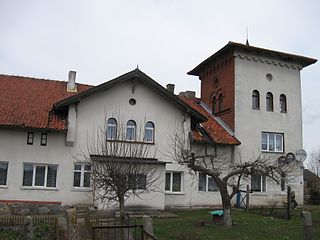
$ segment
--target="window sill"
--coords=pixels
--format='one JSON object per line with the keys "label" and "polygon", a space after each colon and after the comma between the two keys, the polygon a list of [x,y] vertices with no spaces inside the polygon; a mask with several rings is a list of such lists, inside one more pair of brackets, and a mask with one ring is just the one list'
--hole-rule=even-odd
{"label": "window sill", "polygon": [[6,185],[0,185],[0,189],[8,189],[8,186]]}
{"label": "window sill", "polygon": [[283,154],[284,152],[285,151],[279,152],[281,151],[271,151],[265,150],[261,150],[261,152],[266,153],[270,153],[279,154]]}
{"label": "window sill", "polygon": [[108,139],[105,141],[114,142],[120,142],[138,144],[136,143],[141,144],[155,145],[155,142],[138,141],[132,140],[118,140]]}
{"label": "window sill", "polygon": [[82,187],[79,188],[75,187],[71,189],[70,190],[70,191],[75,192],[91,192],[92,190],[92,188],[88,188],[84,187],[80,188]]}
{"label": "window sill", "polygon": [[167,192],[166,190],[165,194],[168,195],[185,195],[184,192]]}
{"label": "window sill", "polygon": [[219,190],[214,190],[216,191],[198,191],[198,193],[219,193]]}
{"label": "window sill", "polygon": [[54,188],[40,187],[22,186],[24,187],[20,187],[20,190],[33,190],[48,191],[59,191],[59,190],[58,188]]}
{"label": "window sill", "polygon": [[267,196],[269,195],[265,192],[254,192],[249,195],[251,196]]}

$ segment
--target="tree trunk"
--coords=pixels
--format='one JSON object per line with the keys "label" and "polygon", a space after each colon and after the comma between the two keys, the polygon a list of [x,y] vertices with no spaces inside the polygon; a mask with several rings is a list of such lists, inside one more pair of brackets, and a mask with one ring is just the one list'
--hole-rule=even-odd
{"label": "tree trunk", "polygon": [[120,213],[120,221],[121,225],[124,225],[125,221],[125,211],[124,200],[124,196],[120,196],[122,197],[119,197],[119,201]]}
{"label": "tree trunk", "polygon": [[219,188],[222,200],[223,210],[224,211],[223,218],[223,225],[227,227],[231,227],[232,226],[231,209],[231,201],[230,196],[228,192],[227,185],[224,185]]}

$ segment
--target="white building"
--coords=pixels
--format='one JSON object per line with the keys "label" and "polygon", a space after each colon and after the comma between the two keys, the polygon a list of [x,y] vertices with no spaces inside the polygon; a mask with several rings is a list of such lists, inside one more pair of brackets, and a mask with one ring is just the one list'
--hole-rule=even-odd
{"label": "white building", "polygon": [[[121,123],[125,126],[127,131],[142,129],[144,137],[136,138],[131,135],[126,140],[147,144],[155,154],[154,163],[158,168],[160,177],[158,185],[159,191],[144,194],[140,199],[129,199],[127,204],[133,206],[143,206],[156,209],[171,207],[209,206],[221,204],[220,195],[213,181],[206,176],[190,174],[187,168],[177,163],[170,157],[172,132],[180,131],[190,136],[190,147],[195,149],[207,145],[209,151],[215,151],[232,159],[255,157],[262,152],[272,152],[281,156],[302,148],[300,70],[316,60],[299,56],[257,48],[235,43],[230,43],[188,73],[201,77],[201,99],[195,99],[191,91],[184,94],[188,97],[180,98],[173,94],[172,84],[166,89],[137,69],[95,87],[87,85],[75,83],[75,72],[70,71],[68,82],[14,76],[0,75],[0,202],[35,202],[64,204],[93,203],[92,189],[90,185],[90,167],[81,163],[74,157],[86,148],[88,137],[99,128],[111,128]],[[262,177],[253,177],[251,186],[256,191],[253,195],[253,204],[269,204],[269,199],[277,195],[281,197],[284,193],[279,189],[271,189]],[[302,175],[299,170],[293,187],[301,204],[303,183]],[[215,109],[212,116],[209,109]],[[265,108],[268,100],[268,110]]]}

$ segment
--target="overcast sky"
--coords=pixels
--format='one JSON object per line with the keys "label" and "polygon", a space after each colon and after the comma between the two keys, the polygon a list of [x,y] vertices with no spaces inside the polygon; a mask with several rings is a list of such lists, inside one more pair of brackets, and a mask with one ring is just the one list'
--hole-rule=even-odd
{"label": "overcast sky", "polygon": [[[214,53],[230,41],[245,43],[247,26],[249,30],[250,45],[312,57],[320,59],[320,38],[319,23],[320,1],[303,0],[270,0],[266,1],[244,0],[240,1],[188,0],[117,0],[113,1],[103,0],[57,0],[53,1],[39,0],[0,0],[0,73],[62,80],[66,80],[69,69],[77,71],[77,81],[96,85],[139,67],[144,72],[164,86],[168,83],[176,83],[176,92],[187,90],[196,90],[199,97],[200,81],[195,77],[189,76],[185,73]],[[320,62],[306,68],[301,72],[303,99],[304,148],[309,151],[320,145],[319,137],[320,129],[320,113],[319,109],[320,97]]]}

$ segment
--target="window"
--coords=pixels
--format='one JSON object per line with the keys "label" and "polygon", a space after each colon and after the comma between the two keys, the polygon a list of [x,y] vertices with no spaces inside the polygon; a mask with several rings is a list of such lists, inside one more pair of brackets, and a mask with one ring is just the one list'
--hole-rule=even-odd
{"label": "window", "polygon": [[89,188],[90,186],[91,170],[91,166],[86,164],[75,164],[74,167],[74,176],[73,187],[85,187]]}
{"label": "window", "polygon": [[273,97],[272,93],[268,92],[266,96],[266,110],[269,111],[273,111]]}
{"label": "window", "polygon": [[216,101],[216,97],[214,95],[212,103],[212,114],[216,113],[216,103],[217,105]]}
{"label": "window", "polygon": [[149,121],[149,122],[146,123],[145,128],[144,140],[145,142],[149,142],[153,143],[154,141],[154,125],[153,123]]}
{"label": "window", "polygon": [[23,182],[23,186],[42,187],[56,187],[57,169],[57,165],[45,165],[31,164],[27,163],[29,164],[24,164]]}
{"label": "window", "polygon": [[198,191],[212,192],[213,191],[219,191],[218,187],[215,181],[209,176],[203,173],[199,173],[199,180],[198,187]]}
{"label": "window", "polygon": [[136,189],[144,190],[146,189],[147,181],[147,175],[143,174],[139,174],[135,175],[129,175],[128,179],[130,188],[131,189],[138,190]]}
{"label": "window", "polygon": [[219,112],[223,110],[223,96],[221,92],[219,95],[218,103],[219,101],[218,105],[219,103],[218,108],[219,106]]}
{"label": "window", "polygon": [[281,133],[276,133],[262,132],[262,133],[261,147],[262,151],[276,152],[283,152],[283,134]]}
{"label": "window", "polygon": [[126,140],[133,141],[137,140],[136,139],[136,125],[135,121],[131,120],[130,119],[127,123],[126,130]]}
{"label": "window", "polygon": [[165,185],[165,189],[166,191],[175,192],[182,192],[182,173],[180,172],[167,172],[166,174]]}
{"label": "window", "polygon": [[287,105],[286,96],[283,94],[281,94],[279,100],[280,104],[279,102],[280,106],[280,112],[282,113],[286,113],[287,111]]}
{"label": "window", "polygon": [[46,146],[47,144],[47,133],[41,133],[41,140],[40,145],[42,146]]}
{"label": "window", "polygon": [[107,139],[110,140],[115,140],[117,136],[117,123],[116,119],[112,118],[109,118],[107,124]]}
{"label": "window", "polygon": [[29,145],[33,145],[34,137],[34,132],[28,132],[27,135],[27,144]]}
{"label": "window", "polygon": [[251,190],[257,192],[266,192],[266,176],[256,175],[252,175],[251,178]]}
{"label": "window", "polygon": [[6,186],[7,184],[7,177],[8,163],[6,162],[0,162],[0,186]]}
{"label": "window", "polygon": [[260,96],[259,91],[255,90],[252,92],[252,109],[260,109]]}

